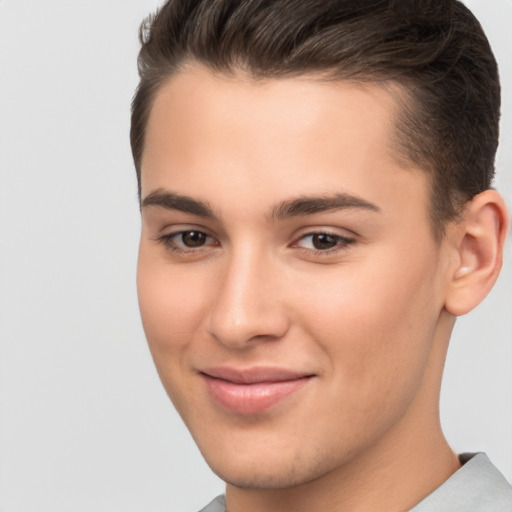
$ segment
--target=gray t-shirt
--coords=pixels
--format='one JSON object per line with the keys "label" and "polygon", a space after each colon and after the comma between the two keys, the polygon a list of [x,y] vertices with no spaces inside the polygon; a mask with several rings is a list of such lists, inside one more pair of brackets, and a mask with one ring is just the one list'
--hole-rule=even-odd
{"label": "gray t-shirt", "polygon": [[[409,511],[412,512],[512,512],[512,487],[484,453],[464,454],[459,456],[463,466],[436,490]],[[226,512],[224,496],[219,496],[199,512]]]}

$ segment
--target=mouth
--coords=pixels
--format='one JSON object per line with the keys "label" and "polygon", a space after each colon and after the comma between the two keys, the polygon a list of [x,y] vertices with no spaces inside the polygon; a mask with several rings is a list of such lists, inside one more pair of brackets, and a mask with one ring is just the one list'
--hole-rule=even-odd
{"label": "mouth", "polygon": [[206,385],[209,395],[216,404],[229,412],[246,415],[263,413],[272,407],[285,400],[308,384],[315,375],[276,368],[267,368],[263,367],[244,369],[237,369],[226,367],[204,368],[200,373]]}

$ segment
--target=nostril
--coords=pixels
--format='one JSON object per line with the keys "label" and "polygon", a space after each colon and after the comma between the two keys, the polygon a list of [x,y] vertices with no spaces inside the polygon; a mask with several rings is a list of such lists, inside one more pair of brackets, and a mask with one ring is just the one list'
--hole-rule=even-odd
{"label": "nostril", "polygon": [[221,317],[217,312],[215,316],[213,314],[210,321],[209,330],[210,335],[220,343],[231,348],[244,348],[255,343],[275,341],[283,337],[288,329],[288,323],[285,316],[276,309],[271,311],[247,314],[242,318],[235,319],[232,315],[228,315]]}

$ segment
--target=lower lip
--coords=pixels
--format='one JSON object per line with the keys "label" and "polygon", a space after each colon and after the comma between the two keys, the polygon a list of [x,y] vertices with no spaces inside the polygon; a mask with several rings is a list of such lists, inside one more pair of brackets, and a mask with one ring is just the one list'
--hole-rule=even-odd
{"label": "lower lip", "polygon": [[210,395],[215,402],[224,409],[239,414],[256,414],[264,412],[273,406],[284,400],[305,386],[309,381],[311,377],[306,377],[284,381],[255,383],[249,384],[239,384],[203,375],[205,381]]}

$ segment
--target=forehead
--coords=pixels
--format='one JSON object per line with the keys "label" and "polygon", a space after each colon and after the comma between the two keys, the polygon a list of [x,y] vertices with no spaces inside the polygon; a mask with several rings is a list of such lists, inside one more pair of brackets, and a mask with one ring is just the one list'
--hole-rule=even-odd
{"label": "forehead", "polygon": [[166,188],[190,195],[209,195],[208,200],[212,200],[212,184],[220,201],[233,199],[227,192],[249,190],[256,196],[276,202],[287,198],[280,197],[286,192],[290,196],[308,193],[349,192],[377,204],[381,200],[406,200],[411,186],[416,188],[422,204],[426,204],[426,182],[424,172],[404,165],[395,140],[395,115],[397,108],[388,88],[375,84],[353,84],[345,82],[325,82],[316,77],[283,78],[255,80],[241,72],[230,76],[214,74],[200,66],[184,70],[170,79],[156,95],[148,123],[142,165],[142,197],[157,188]]}
{"label": "forehead", "polygon": [[354,84],[341,81],[322,81],[318,76],[306,76],[290,78],[255,79],[240,71],[229,75],[215,74],[201,66],[186,68],[168,80],[157,93],[150,115],[146,132],[145,156],[152,150],[152,146],[165,141],[166,135],[179,129],[184,140],[188,134],[210,140],[217,133],[228,145],[230,137],[249,136],[253,147],[274,147],[280,145],[283,149],[297,141],[307,138],[314,144],[316,138],[329,131],[330,136],[322,139],[326,142],[335,138],[333,130],[350,127],[343,135],[344,141],[336,140],[341,150],[356,140],[361,144],[365,138],[367,145],[379,144],[389,158],[397,157],[394,145],[394,120],[396,109],[395,101],[389,91],[393,89],[383,84]]}

